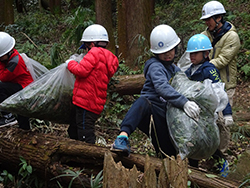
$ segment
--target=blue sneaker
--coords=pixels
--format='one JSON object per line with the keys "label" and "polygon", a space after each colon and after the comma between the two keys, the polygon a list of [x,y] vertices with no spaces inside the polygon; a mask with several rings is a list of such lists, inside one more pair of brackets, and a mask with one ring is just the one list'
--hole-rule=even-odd
{"label": "blue sneaker", "polygon": [[129,156],[130,152],[130,145],[128,139],[128,137],[126,136],[117,136],[117,137],[113,144],[111,148],[111,151],[115,152],[120,155],[128,157],[126,156]]}
{"label": "blue sneaker", "polygon": [[227,160],[225,160],[221,169],[220,170],[220,175],[223,177],[227,177],[227,176],[229,172],[229,164]]}

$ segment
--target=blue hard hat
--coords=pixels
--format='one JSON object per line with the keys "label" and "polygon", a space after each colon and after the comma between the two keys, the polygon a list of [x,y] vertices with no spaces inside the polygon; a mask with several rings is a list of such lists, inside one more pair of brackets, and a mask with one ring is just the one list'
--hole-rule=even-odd
{"label": "blue hard hat", "polygon": [[197,34],[193,36],[189,39],[187,46],[187,48],[186,52],[195,52],[211,50],[212,49],[212,45],[209,39],[206,35],[202,34]]}

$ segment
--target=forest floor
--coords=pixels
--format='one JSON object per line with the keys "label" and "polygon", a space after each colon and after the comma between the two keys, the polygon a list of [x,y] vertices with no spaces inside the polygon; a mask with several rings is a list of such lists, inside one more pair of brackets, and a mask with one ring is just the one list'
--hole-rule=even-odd
{"label": "forest floor", "polygon": [[[230,170],[235,168],[231,168],[236,166],[241,154],[245,152],[248,147],[250,147],[250,99],[250,82],[243,82],[239,84],[238,83],[234,97],[233,115],[235,123],[235,126],[231,130],[232,137],[228,151],[228,160],[230,165]],[[144,134],[137,129],[130,137],[130,141],[131,149],[133,153],[148,154],[151,156],[155,156],[154,148],[151,143],[149,138]],[[119,127],[113,127],[98,125],[96,125],[96,129],[97,143],[105,147],[111,147],[111,145],[114,141],[116,137],[119,133]],[[68,125],[52,124],[51,126],[41,125],[35,127],[31,130],[40,132],[53,134],[59,136],[68,137],[67,130]],[[214,165],[207,162],[209,160],[202,160],[199,165],[200,169],[209,172],[217,172]],[[248,133],[247,131],[244,127],[248,127]],[[250,167],[248,172],[250,174]]]}
{"label": "forest floor", "polygon": [[[250,146],[250,86],[250,81],[246,82],[242,82],[238,84],[235,93],[234,97],[233,114],[235,125],[231,130],[232,137],[228,151],[229,154],[228,159],[230,166],[234,165],[239,157],[246,149],[246,148]],[[130,137],[130,143],[132,152],[135,153],[145,154],[146,153],[153,156],[155,155],[154,150],[149,138],[144,134],[137,129]],[[107,147],[110,147],[119,133],[119,127],[100,126],[97,124],[96,129],[97,141],[98,143]],[[53,129],[54,134],[55,134],[67,137],[67,126],[64,126],[64,129],[63,129],[57,125]],[[205,169],[208,168],[206,165],[199,165],[205,170],[213,170],[211,169]],[[243,127],[249,127],[248,131]]]}

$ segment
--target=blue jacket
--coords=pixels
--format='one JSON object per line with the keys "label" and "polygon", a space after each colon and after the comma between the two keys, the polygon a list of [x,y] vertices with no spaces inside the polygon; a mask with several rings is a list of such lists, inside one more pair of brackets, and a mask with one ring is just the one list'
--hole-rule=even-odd
{"label": "blue jacket", "polygon": [[162,109],[162,114],[163,112],[165,116],[166,101],[170,103],[174,106],[183,109],[184,104],[188,101],[188,99],[175,90],[169,83],[169,82],[176,72],[180,71],[180,68],[175,65],[171,63],[168,63],[160,62],[157,58],[153,57],[146,61],[144,69],[144,75],[146,79],[146,80],[141,91],[141,96],[142,96],[148,99],[153,105],[157,105],[158,106]]}
{"label": "blue jacket", "polygon": [[[201,82],[205,80],[205,79],[209,79],[213,81],[211,82],[214,83],[221,82],[220,74],[218,70],[213,64],[208,61],[205,61],[193,74],[192,76],[191,73],[191,69],[195,66],[192,64],[185,72],[187,76],[190,80],[199,81]],[[228,103],[226,107],[223,111],[223,115],[232,115],[232,112],[231,105]]]}

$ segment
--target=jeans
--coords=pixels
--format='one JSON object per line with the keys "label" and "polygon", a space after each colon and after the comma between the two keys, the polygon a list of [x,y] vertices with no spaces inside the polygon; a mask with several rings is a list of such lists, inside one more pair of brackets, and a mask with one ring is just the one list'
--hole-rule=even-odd
{"label": "jeans", "polygon": [[[161,109],[160,107],[150,102],[147,98],[143,97],[139,97],[133,104],[127,113],[121,124],[121,132],[123,131],[127,133],[129,135],[133,132],[134,132],[137,127],[144,133],[152,138],[152,143],[155,149],[157,154],[160,152],[160,149],[166,154],[169,156],[176,156],[176,151],[170,137],[166,121],[166,117],[166,113],[158,113],[163,111],[164,110],[166,112],[166,109]],[[153,122],[152,124],[151,117],[153,117]],[[151,122],[151,127],[150,125]]]}

